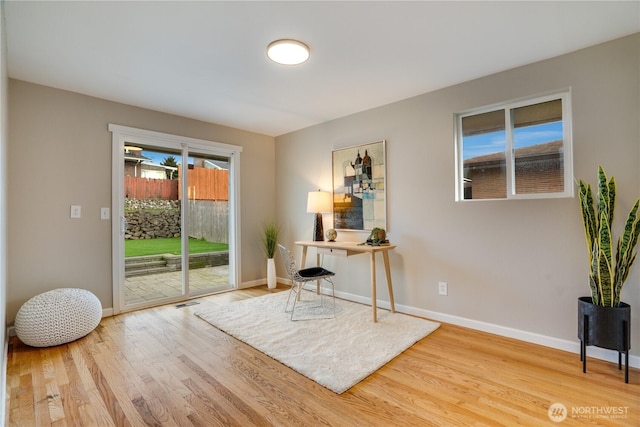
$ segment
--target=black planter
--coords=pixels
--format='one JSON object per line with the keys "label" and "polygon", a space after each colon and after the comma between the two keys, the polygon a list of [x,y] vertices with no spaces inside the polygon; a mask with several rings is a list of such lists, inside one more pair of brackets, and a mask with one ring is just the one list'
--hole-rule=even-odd
{"label": "black planter", "polygon": [[625,382],[628,383],[628,369],[630,342],[630,321],[631,309],[628,304],[621,302],[619,307],[605,307],[593,304],[591,297],[580,297],[578,303],[578,337],[581,342],[581,349],[580,356],[583,363],[583,372],[586,372],[586,346],[590,345],[618,351],[618,368],[622,368],[622,354],[625,353]]}

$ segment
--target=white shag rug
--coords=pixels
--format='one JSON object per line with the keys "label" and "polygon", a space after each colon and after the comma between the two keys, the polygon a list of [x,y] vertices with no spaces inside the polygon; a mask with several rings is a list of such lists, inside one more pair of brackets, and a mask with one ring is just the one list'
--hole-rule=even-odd
{"label": "white shag rug", "polygon": [[312,293],[303,292],[303,298],[296,307],[296,318],[301,317],[312,320],[290,321],[290,313],[283,312],[289,292],[285,291],[259,297],[218,305],[210,303],[195,314],[212,325],[246,343],[336,393],[341,394],[368,376],[418,341],[437,329],[438,323],[378,308],[378,323],[373,323],[371,306],[336,299],[336,318],[318,319],[332,313],[331,298],[324,296],[324,308],[318,309],[320,298]]}

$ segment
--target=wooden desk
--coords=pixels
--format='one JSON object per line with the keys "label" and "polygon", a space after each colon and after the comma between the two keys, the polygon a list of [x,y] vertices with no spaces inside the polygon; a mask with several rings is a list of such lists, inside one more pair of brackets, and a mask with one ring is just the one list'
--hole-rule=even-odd
{"label": "wooden desk", "polygon": [[393,295],[392,283],[388,252],[396,247],[395,245],[375,246],[363,245],[353,242],[304,241],[295,241],[296,245],[302,246],[301,268],[305,268],[308,247],[315,247],[317,251],[317,265],[320,255],[348,256],[366,253],[370,253],[371,287],[372,308],[373,314],[373,321],[377,323],[376,273],[375,258],[376,253],[381,253],[383,258],[386,276],[390,305],[391,312],[395,313],[395,307]]}

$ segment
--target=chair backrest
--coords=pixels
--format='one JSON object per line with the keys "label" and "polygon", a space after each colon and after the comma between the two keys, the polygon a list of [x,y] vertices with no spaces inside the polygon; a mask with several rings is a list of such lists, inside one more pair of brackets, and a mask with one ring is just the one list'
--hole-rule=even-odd
{"label": "chair backrest", "polygon": [[288,275],[291,280],[297,281],[299,277],[295,259],[286,247],[280,244],[278,244],[279,249]]}

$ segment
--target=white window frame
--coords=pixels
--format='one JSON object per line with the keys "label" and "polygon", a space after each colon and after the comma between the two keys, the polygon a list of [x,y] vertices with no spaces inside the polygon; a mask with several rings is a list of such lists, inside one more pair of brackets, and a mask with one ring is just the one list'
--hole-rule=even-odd
{"label": "white window frame", "polygon": [[[564,90],[543,95],[515,100],[474,109],[455,114],[455,171],[456,177],[455,200],[467,202],[473,201],[529,199],[568,198],[574,197],[572,142],[571,88]],[[546,102],[559,99],[562,101],[563,145],[564,192],[557,192],[522,194],[515,194],[515,165],[514,158],[512,114],[513,109]],[[506,145],[505,152],[507,192],[505,198],[481,199],[464,199],[464,172],[462,118],[503,109],[505,113],[505,123]]]}

